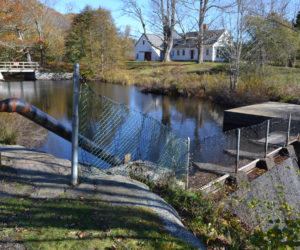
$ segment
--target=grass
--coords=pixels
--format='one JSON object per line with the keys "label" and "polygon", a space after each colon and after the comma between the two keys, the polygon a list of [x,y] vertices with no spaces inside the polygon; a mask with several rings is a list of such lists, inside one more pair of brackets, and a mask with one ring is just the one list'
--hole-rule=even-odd
{"label": "grass", "polygon": [[164,230],[160,218],[150,210],[144,208],[113,206],[106,202],[90,198],[72,199],[65,198],[49,199],[42,199],[20,198],[12,198],[2,199],[0,203],[0,240],[8,239],[23,243],[27,249],[192,249],[192,247],[178,239],[171,236]]}
{"label": "grass", "polygon": [[9,145],[16,144],[18,135],[18,131],[21,125],[13,118],[11,114],[3,113],[1,113],[0,116],[0,143],[3,144],[7,144]]}
{"label": "grass", "polygon": [[127,61],[123,67],[106,72],[102,78],[107,82],[128,85],[134,85],[144,87],[146,91],[162,94],[173,95],[195,96],[203,98],[208,98],[226,107],[233,107],[267,101],[277,101],[295,103],[300,103],[299,93],[300,91],[300,68],[290,68],[265,65],[264,72],[256,73],[254,66],[244,64],[241,68],[241,74],[238,87],[234,92],[229,89],[230,79],[228,72],[228,64],[224,63],[206,62],[200,65],[195,62],[143,62]]}

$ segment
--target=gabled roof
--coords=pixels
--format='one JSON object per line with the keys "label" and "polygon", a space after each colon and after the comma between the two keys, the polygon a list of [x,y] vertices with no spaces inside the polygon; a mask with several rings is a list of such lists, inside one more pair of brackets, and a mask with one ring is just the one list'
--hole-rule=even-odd
{"label": "gabled roof", "polygon": [[[147,35],[147,36],[150,42],[157,48],[163,49],[163,37],[162,35],[148,34]],[[180,35],[175,31],[173,34],[174,41],[175,40],[180,38]],[[146,34],[143,34],[136,44],[140,41],[139,40]]]}
{"label": "gabled roof", "polygon": [[[197,46],[197,40],[198,32],[189,32],[184,35],[182,34],[179,35],[176,31],[174,34],[173,48],[196,48]],[[226,30],[222,29],[223,30],[204,30],[204,39],[203,44],[206,45],[212,45],[217,42],[222,35],[223,35]],[[157,48],[163,49],[163,36],[159,35],[151,34],[147,34],[148,38],[153,45]],[[143,34],[139,40],[145,35]]]}
{"label": "gabled roof", "polygon": [[[198,32],[190,32],[186,34],[185,37],[178,39],[174,39],[174,43],[173,47],[176,48],[193,48],[197,47],[197,40]],[[220,30],[204,30],[203,44],[206,45],[212,45],[217,42],[222,35],[223,35],[226,30],[224,29]]]}
{"label": "gabled roof", "polygon": [[147,34],[147,36],[149,40],[154,46],[158,48],[162,48],[163,46],[163,37],[159,35],[149,34]]}

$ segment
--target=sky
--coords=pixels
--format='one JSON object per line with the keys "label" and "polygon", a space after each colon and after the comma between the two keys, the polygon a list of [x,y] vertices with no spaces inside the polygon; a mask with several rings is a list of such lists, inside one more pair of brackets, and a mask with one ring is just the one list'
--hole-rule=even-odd
{"label": "sky", "polygon": [[[139,36],[142,28],[139,22],[125,15],[123,15],[121,9],[123,5],[123,0],[76,0],[78,1],[72,0],[57,0],[55,5],[50,7],[52,7],[59,12],[64,14],[70,12],[79,13],[86,5],[90,5],[91,7],[96,8],[101,7],[110,10],[113,18],[115,22],[116,26],[122,30],[125,30],[126,25],[131,26],[132,34],[133,35]],[[139,0],[139,2],[146,2],[146,0]]]}
{"label": "sky", "polygon": [[[69,12],[78,13],[87,5],[89,5],[94,8],[98,8],[101,7],[111,11],[111,13],[117,27],[123,32],[128,24],[131,28],[131,37],[138,39],[142,33],[142,29],[141,25],[138,21],[123,14],[121,10],[123,6],[123,0],[39,0],[42,2],[53,2],[56,4],[50,4],[51,7],[64,14]],[[292,19],[300,8],[299,0],[290,0],[290,7],[288,13],[289,19]],[[208,23],[210,23],[212,28],[218,29],[220,25],[214,14],[214,13],[209,12],[213,15],[208,19]],[[139,5],[147,6],[148,0],[138,0]],[[266,2],[270,2],[270,0],[265,0]],[[223,1],[228,1],[226,0],[220,0]],[[281,0],[284,1],[289,1],[287,0]]]}

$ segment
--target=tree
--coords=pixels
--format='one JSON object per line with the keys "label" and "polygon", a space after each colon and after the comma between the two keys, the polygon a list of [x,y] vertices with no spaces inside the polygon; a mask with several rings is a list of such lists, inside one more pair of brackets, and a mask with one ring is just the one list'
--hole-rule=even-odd
{"label": "tree", "polygon": [[104,73],[105,71],[110,69],[118,63],[122,57],[123,42],[118,30],[115,26],[111,16],[110,12],[101,8],[95,10],[87,6],[82,12],[75,16],[68,34],[66,38],[66,57],[72,62],[79,61],[87,70],[88,68],[90,74]]}
{"label": "tree", "polygon": [[0,1],[0,20],[1,24],[0,31],[1,36],[0,40],[0,44],[4,50],[9,50],[15,51],[16,55],[19,54],[26,55],[27,61],[31,61],[31,53],[30,55],[31,44],[29,24],[29,20],[26,14],[26,5],[23,1],[19,0],[13,0],[11,1]]}
{"label": "tree", "polygon": [[1,23],[0,30],[0,37],[1,55],[5,56],[9,54],[10,60],[17,59],[25,55],[27,61],[31,61],[33,57],[35,60],[39,58],[42,66],[46,62],[47,54],[50,56],[49,59],[57,58],[61,54],[63,48],[64,32],[69,25],[68,19],[46,5],[46,2],[42,3],[36,0],[14,0],[10,1],[0,1],[0,19]]}
{"label": "tree", "polygon": [[294,27],[300,30],[300,12],[299,10],[296,18],[296,19],[293,24]]}
{"label": "tree", "polygon": [[259,65],[263,65],[264,61],[272,62],[278,64],[282,64],[286,66],[292,66],[295,61],[295,56],[297,51],[299,47],[299,33],[295,32],[292,28],[292,24],[286,20],[277,13],[273,12],[268,14],[267,18],[259,17],[258,16],[252,17],[253,16],[248,17],[248,22],[249,32],[253,40],[256,41],[254,45],[260,53],[252,54],[255,56],[260,58],[260,62]]}
{"label": "tree", "polygon": [[[151,8],[151,18],[146,19],[146,16],[141,6],[137,2],[137,0],[126,0],[124,4],[123,12],[137,19],[141,23],[145,36],[147,40],[152,46],[161,51],[163,57],[163,61],[170,61],[170,53],[173,46],[173,40],[176,21],[176,7],[179,0],[150,0]],[[147,36],[149,27],[153,28],[150,30],[158,30],[162,37],[161,39],[163,44],[162,48],[155,46]]]}

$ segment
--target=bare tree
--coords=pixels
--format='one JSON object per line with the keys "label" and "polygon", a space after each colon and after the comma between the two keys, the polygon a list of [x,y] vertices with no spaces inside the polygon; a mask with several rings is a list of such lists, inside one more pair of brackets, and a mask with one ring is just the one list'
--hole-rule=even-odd
{"label": "bare tree", "polygon": [[[138,20],[141,24],[146,38],[149,43],[155,48],[161,51],[163,57],[163,61],[170,61],[170,53],[173,46],[173,39],[176,22],[176,7],[178,0],[150,0],[151,8],[150,15],[152,18],[152,20],[144,13],[145,11],[141,5],[139,5],[137,0],[128,0],[125,1],[123,10],[126,14],[131,16]],[[148,30],[155,30],[155,29],[160,31],[162,35],[162,47],[154,45],[148,36]],[[152,27],[149,29],[147,28]]]}
{"label": "bare tree", "polygon": [[192,14],[190,17],[196,20],[197,32],[198,32],[197,39],[198,60],[197,60],[199,64],[203,62],[203,57],[204,37],[204,30],[209,28],[207,24],[207,26],[203,25],[205,24],[208,13],[211,9],[215,8],[223,11],[232,6],[231,2],[226,4],[222,3],[218,0],[184,0],[183,2],[184,6],[192,11],[197,13],[195,18]]}
{"label": "bare tree", "polygon": [[234,0],[232,3],[231,11],[228,13],[229,19],[223,22],[224,28],[226,25],[224,24],[230,25],[229,29],[231,33],[231,37],[228,37],[222,52],[223,56],[227,58],[229,63],[230,81],[230,89],[235,90],[238,85],[240,73],[240,69],[242,58],[242,53],[245,47],[246,42],[248,38],[247,28],[248,29],[246,20],[247,12],[247,0]]}

